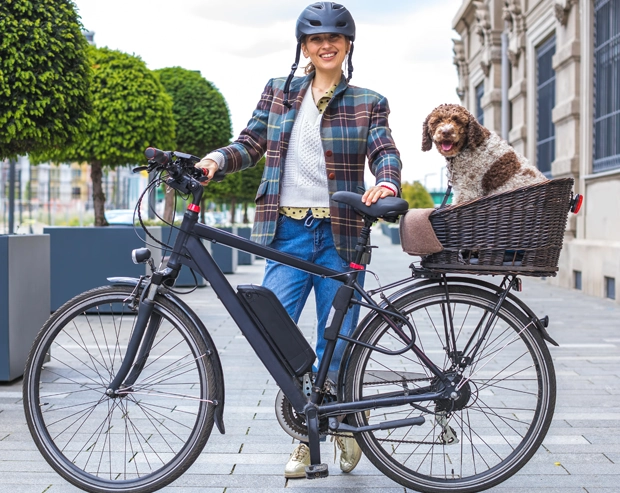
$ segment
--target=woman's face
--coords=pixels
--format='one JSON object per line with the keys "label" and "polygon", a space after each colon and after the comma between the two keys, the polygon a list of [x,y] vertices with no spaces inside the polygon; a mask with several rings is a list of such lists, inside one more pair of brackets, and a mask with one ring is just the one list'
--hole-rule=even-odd
{"label": "woman's face", "polygon": [[340,71],[345,58],[349,50],[350,44],[349,39],[340,34],[327,33],[325,34],[316,34],[307,36],[305,40],[302,44],[302,51],[304,56],[310,60],[316,69],[320,71]]}

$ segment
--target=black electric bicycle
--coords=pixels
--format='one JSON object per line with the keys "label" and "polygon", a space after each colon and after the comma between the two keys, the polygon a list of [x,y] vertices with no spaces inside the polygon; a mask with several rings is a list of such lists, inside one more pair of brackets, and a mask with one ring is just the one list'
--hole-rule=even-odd
{"label": "black electric bicycle", "polygon": [[[367,292],[357,283],[363,257],[369,250],[370,226],[379,218],[394,221],[408,210],[406,201],[390,197],[366,207],[355,192],[338,192],[331,197],[342,207],[352,207],[365,221],[350,272],[338,273],[197,222],[203,187],[195,156],[148,148],[149,171],[164,173],[167,185],[191,197],[166,267],[157,271],[146,248],[133,251],[135,262],[150,262],[153,273],[140,279],[113,278],[110,286],[90,290],[70,300],[52,315],[40,332],[30,353],[24,378],[24,405],[29,429],[43,457],[65,480],[89,492],[152,492],[174,481],[194,462],[207,443],[214,424],[224,434],[224,382],[218,352],[202,320],[173,292],[174,281],[184,264],[206,279],[281,390],[276,401],[276,415],[286,433],[310,443],[311,465],[305,469],[308,479],[328,476],[327,466],[321,463],[319,442],[321,435],[353,433],[365,456],[383,473],[405,487],[424,492],[475,492],[494,486],[516,473],[537,451],[552,421],[556,392],[555,373],[545,340],[553,343],[545,328],[546,324],[512,293],[521,281],[514,275],[505,276],[498,286],[479,279],[438,274],[416,267],[403,280]],[[324,335],[328,345],[317,373],[312,372],[315,353],[272,292],[258,285],[231,286],[200,240],[216,242],[342,282]],[[356,302],[367,312],[351,338],[338,333],[346,311]],[[338,337],[349,342],[336,383],[327,378],[327,370]]]}

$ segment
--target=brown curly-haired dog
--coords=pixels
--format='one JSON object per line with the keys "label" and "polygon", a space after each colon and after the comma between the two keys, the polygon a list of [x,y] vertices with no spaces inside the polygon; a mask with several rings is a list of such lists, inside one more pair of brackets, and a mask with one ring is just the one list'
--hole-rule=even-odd
{"label": "brown curly-haired dog", "polygon": [[452,104],[443,104],[434,109],[425,120],[423,127],[422,151],[430,151],[434,143],[438,151],[446,158],[448,175],[454,190],[453,204],[459,204],[488,195],[502,192],[548,180],[537,168],[529,164],[526,158],[516,153],[512,147],[495,133],[482,126],[470,112],[460,105]]}

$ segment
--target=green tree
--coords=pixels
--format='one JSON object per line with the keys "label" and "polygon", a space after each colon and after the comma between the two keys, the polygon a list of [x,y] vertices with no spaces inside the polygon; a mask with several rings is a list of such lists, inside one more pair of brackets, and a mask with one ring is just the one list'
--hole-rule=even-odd
{"label": "green tree", "polygon": [[[176,124],[176,140],[175,149],[187,153],[202,157],[211,151],[228,144],[232,136],[230,116],[227,104],[223,96],[212,83],[203,78],[200,72],[189,70],[179,67],[163,68],[156,71],[167,93],[173,98],[173,113]],[[173,210],[173,194],[166,193],[164,219],[171,221]]]}
{"label": "green tree", "polygon": [[249,223],[248,212],[248,205],[254,203],[255,197],[262,178],[265,162],[264,156],[254,167],[247,169],[240,173],[241,177],[241,184],[239,188],[239,195],[238,199],[243,205],[244,216],[242,221],[245,225]]}
{"label": "green tree", "polygon": [[93,109],[88,119],[84,138],[72,146],[37,156],[38,161],[49,160],[56,162],[72,161],[87,162],[91,165],[95,226],[107,226],[104,213],[105,197],[102,186],[103,167],[112,168],[129,164],[136,164],[145,161],[143,153],[146,147],[172,148],[174,144],[174,120],[172,112],[172,101],[155,74],[149,70],[139,57],[106,48],[89,47],[90,62],[93,70]]}
{"label": "green tree", "polygon": [[247,211],[248,205],[254,202],[257,190],[261,180],[265,163],[265,159],[263,156],[256,165],[239,172],[227,175],[221,182],[215,182],[208,185],[205,195],[206,200],[210,200],[217,203],[230,205],[230,217],[229,219],[232,224],[236,223],[236,206],[242,203],[244,212],[242,222],[245,224],[249,223]]}
{"label": "green tree", "polygon": [[91,104],[89,88],[91,73],[86,51],[88,45],[82,33],[80,24],[72,2],[68,0],[3,0],[0,4],[0,158],[14,158],[20,154],[46,150],[54,146],[61,147],[76,140],[85,127]]}
{"label": "green tree", "polygon": [[45,150],[51,147],[65,145],[75,140],[83,129],[90,106],[89,80],[91,75],[86,53],[87,42],[82,35],[73,3],[67,0],[6,0],[0,3],[0,159],[9,158],[9,234],[14,232],[15,161],[16,155]]}
{"label": "green tree", "polygon": [[406,182],[402,184],[402,198],[408,202],[410,208],[434,208],[434,203],[432,197],[422,184],[418,181],[414,181],[413,184]]}
{"label": "green tree", "polygon": [[18,155],[63,146],[76,140],[85,126],[91,103],[89,90],[91,71],[86,51],[88,44],[81,31],[81,26],[72,1],[67,0],[3,0],[0,4],[0,158],[14,158]]}

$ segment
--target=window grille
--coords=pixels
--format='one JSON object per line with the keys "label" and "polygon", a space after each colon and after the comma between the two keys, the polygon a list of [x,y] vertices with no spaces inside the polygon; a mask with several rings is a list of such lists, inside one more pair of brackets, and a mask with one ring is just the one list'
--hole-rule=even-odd
{"label": "window grille", "polygon": [[552,111],[555,105],[555,83],[556,79],[555,72],[552,66],[552,58],[556,50],[556,39],[554,35],[543,43],[536,49],[537,69],[537,142],[536,146],[537,168],[548,177],[551,177],[551,164],[555,158],[555,126],[552,120]]}
{"label": "window grille", "polygon": [[595,102],[594,115],[594,143],[593,172],[601,172],[620,167],[620,0],[596,0],[595,4],[594,79]]}
{"label": "window grille", "polygon": [[484,94],[484,81],[475,87],[476,103],[476,118],[481,125],[484,125],[484,111],[482,107],[482,98]]}

